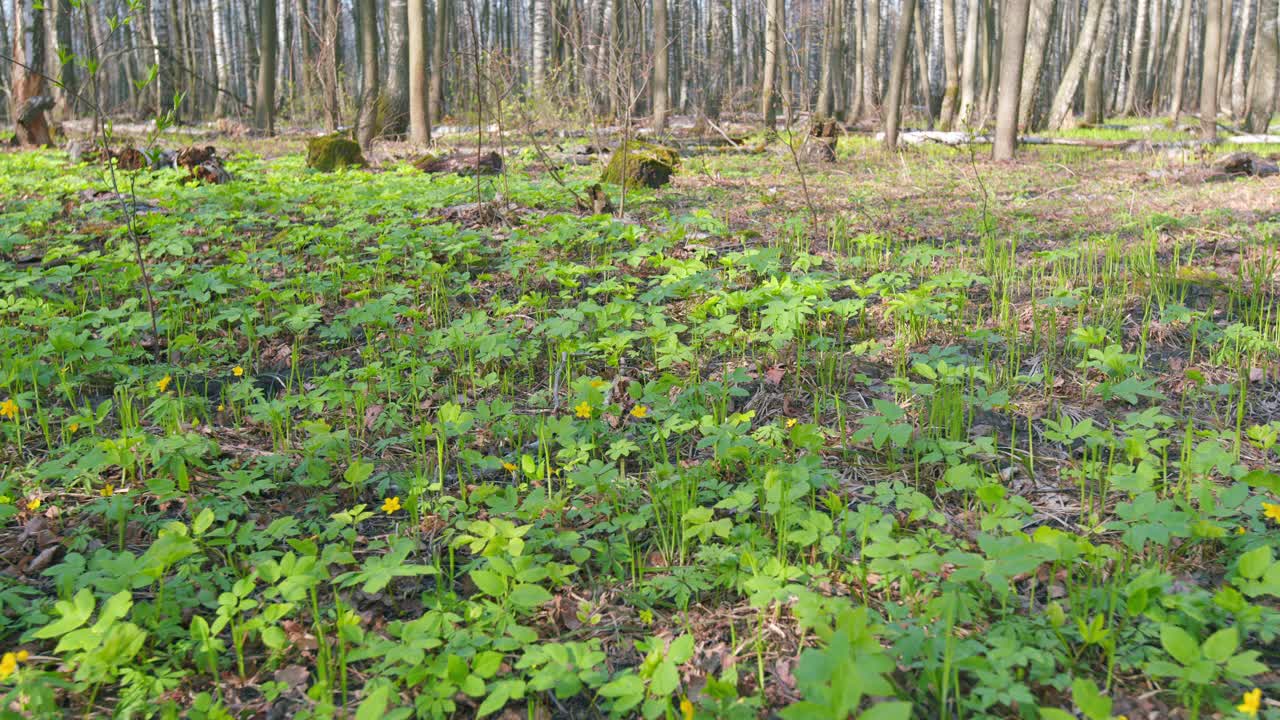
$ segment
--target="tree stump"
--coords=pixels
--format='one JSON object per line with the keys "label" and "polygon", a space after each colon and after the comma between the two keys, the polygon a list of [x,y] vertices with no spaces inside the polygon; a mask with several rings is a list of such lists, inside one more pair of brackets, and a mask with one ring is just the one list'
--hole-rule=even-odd
{"label": "tree stump", "polygon": [[337,169],[350,166],[364,166],[366,163],[359,145],[344,134],[340,132],[329,135],[313,138],[307,141],[307,166],[323,172],[331,172]]}
{"label": "tree stump", "polygon": [[192,146],[178,151],[175,158],[175,164],[179,167],[187,169],[190,179],[195,179],[205,183],[214,184],[220,184],[229,182],[233,179],[225,169],[213,146],[202,147]]}
{"label": "tree stump", "polygon": [[413,166],[426,173],[454,173],[465,176],[476,175],[496,175],[502,171],[504,164],[501,156],[496,152],[491,152],[481,155],[474,153],[456,153],[442,157],[425,156],[415,161]]}
{"label": "tree stump", "polygon": [[54,108],[55,102],[53,96],[43,95],[36,95],[25,100],[18,110],[14,144],[21,146],[34,146],[49,147],[53,145],[49,126],[45,112]]}
{"label": "tree stump", "polygon": [[809,133],[809,141],[807,145],[807,154],[811,160],[828,163],[836,162],[836,147],[840,128],[838,122],[833,119],[816,119]]}
{"label": "tree stump", "polygon": [[601,179],[605,182],[631,187],[642,186],[650,188],[658,188],[668,183],[678,167],[680,154],[674,149],[660,145],[635,141],[630,141],[620,146],[612,155]]}

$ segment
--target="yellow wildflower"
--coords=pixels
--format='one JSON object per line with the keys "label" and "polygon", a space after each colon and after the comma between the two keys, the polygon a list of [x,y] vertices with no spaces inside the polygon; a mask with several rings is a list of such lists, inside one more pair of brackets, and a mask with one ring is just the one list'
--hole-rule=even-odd
{"label": "yellow wildflower", "polygon": [[585,401],[583,401],[574,408],[576,416],[580,418],[590,418],[592,415],[592,407]]}
{"label": "yellow wildflower", "polygon": [[244,374],[244,368],[238,365],[233,368],[232,373],[235,377],[242,377]]}
{"label": "yellow wildflower", "polygon": [[514,472],[518,469],[515,465],[509,462],[503,462],[502,466],[505,471],[510,472]]}
{"label": "yellow wildflower", "polygon": [[785,423],[785,426],[789,429],[794,427],[798,423],[797,419],[793,418],[788,418]]}
{"label": "yellow wildflower", "polygon": [[113,495],[115,491],[114,485],[110,483],[106,483],[100,491],[100,496],[105,498]]}
{"label": "yellow wildflower", "polygon": [[591,387],[598,390],[603,388],[607,386],[607,381],[597,379],[590,382]]}
{"label": "yellow wildflower", "polygon": [[6,398],[0,405],[0,415],[12,419],[16,419],[19,409],[19,407],[12,398]]}
{"label": "yellow wildflower", "polygon": [[394,497],[390,497],[385,499],[381,507],[382,510],[388,515],[393,514],[401,509],[400,497],[396,496]]}
{"label": "yellow wildflower", "polygon": [[1262,506],[1264,510],[1264,516],[1277,522],[1280,523],[1280,503],[1275,504],[1263,502]]}
{"label": "yellow wildflower", "polygon": [[1244,693],[1241,704],[1236,707],[1238,711],[1252,717],[1257,716],[1261,705],[1262,692],[1258,687],[1251,691]]}
{"label": "yellow wildflower", "polygon": [[1242,526],[1238,526],[1235,531],[1237,535],[1242,535],[1246,534],[1246,529]]}
{"label": "yellow wildflower", "polygon": [[70,433],[76,433],[79,428],[79,423],[71,423],[68,429]]}
{"label": "yellow wildflower", "polygon": [[682,720],[692,720],[694,717],[694,707],[690,700],[686,697],[682,697],[679,705],[682,718]]}
{"label": "yellow wildflower", "polygon": [[6,680],[17,670],[17,658],[14,652],[5,652],[0,660],[0,681]]}
{"label": "yellow wildflower", "polygon": [[649,410],[648,406],[640,405],[635,405],[629,413],[634,417],[640,419],[647,417]]}
{"label": "yellow wildflower", "polygon": [[217,412],[221,412],[225,411],[225,405],[220,403],[217,407]]}
{"label": "yellow wildflower", "polygon": [[21,663],[21,662],[25,662],[29,659],[29,655],[28,651],[24,650],[19,650],[15,655],[17,661]]}
{"label": "yellow wildflower", "polygon": [[167,390],[172,381],[171,375],[167,374],[165,376],[155,383],[156,388],[161,392],[167,392]]}
{"label": "yellow wildflower", "polygon": [[37,511],[40,507],[42,502],[39,497],[33,497],[27,501],[27,506],[28,510],[33,511]]}

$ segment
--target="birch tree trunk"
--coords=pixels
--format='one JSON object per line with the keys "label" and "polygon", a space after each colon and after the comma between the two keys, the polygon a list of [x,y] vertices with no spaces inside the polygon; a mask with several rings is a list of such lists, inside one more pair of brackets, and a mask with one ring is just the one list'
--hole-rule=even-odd
{"label": "birch tree trunk", "polygon": [[1031,115],[1038,93],[1049,40],[1051,22],[1054,11],[1054,0],[1032,0],[1028,29],[1027,49],[1021,86],[1018,119],[1019,127],[1024,129],[1030,126],[1032,119]]}
{"label": "birch tree trunk", "polygon": [[1243,10],[1243,15],[1240,26],[1232,70],[1231,87],[1231,102],[1232,118],[1237,119],[1242,119],[1246,111],[1245,95],[1246,83],[1246,49],[1250,29],[1253,0],[1242,0]]}
{"label": "birch tree trunk", "polygon": [[542,88],[545,79],[548,45],[548,17],[550,0],[533,0],[532,37],[532,83],[535,88]]}
{"label": "birch tree trunk", "polygon": [[211,17],[215,80],[218,89],[214,102],[214,115],[222,118],[226,112],[226,101],[227,97],[224,91],[229,90],[229,58],[225,47],[226,41],[226,0],[211,0]]}
{"label": "birch tree trunk", "polygon": [[1173,65],[1174,73],[1170,111],[1172,124],[1176,129],[1183,106],[1188,63],[1189,63],[1189,50],[1191,31],[1192,8],[1193,0],[1181,0],[1181,6],[1179,23],[1180,27],[1177,42],[1177,54]]}
{"label": "birch tree trunk", "polygon": [[894,43],[893,57],[885,109],[885,147],[890,150],[896,149],[898,141],[902,102],[908,64],[908,52],[911,41],[911,33],[916,7],[916,0],[903,0]]}
{"label": "birch tree trunk", "polygon": [[1099,124],[1103,122],[1105,114],[1105,63],[1111,43],[1111,31],[1114,18],[1114,0],[1101,0],[1103,7],[1085,81],[1084,94],[1084,121],[1090,124]]}
{"label": "birch tree trunk", "polygon": [[961,74],[961,97],[959,113],[960,122],[968,126],[973,123],[978,86],[978,50],[979,24],[982,11],[982,0],[969,0],[966,24],[963,63]]}
{"label": "birch tree trunk", "polygon": [[783,0],[766,0],[765,57],[761,96],[761,109],[765,128],[770,131],[776,127],[776,108],[774,100],[775,84],[778,75],[779,55],[781,51],[779,40],[781,35],[779,28],[781,17],[780,6]]}
{"label": "birch tree trunk", "polygon": [[1070,114],[1079,83],[1091,55],[1101,18],[1104,2],[1099,1],[1089,4],[1085,20],[1062,79],[1059,84],[1052,103],[1048,123],[1049,129],[1058,130],[1063,129]]}
{"label": "birch tree trunk", "polygon": [[667,0],[653,0],[652,10],[653,18],[654,49],[652,90],[653,98],[653,131],[660,133],[665,131],[669,109],[669,48],[667,6]]}

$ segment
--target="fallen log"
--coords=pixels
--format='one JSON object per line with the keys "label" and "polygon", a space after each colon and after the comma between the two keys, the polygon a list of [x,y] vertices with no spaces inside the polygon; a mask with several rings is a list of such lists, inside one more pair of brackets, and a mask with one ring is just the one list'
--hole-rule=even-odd
{"label": "fallen log", "polygon": [[[1138,152],[1193,148],[1215,144],[1201,140],[1193,139],[1173,141],[1154,141],[1146,139],[1109,140],[1085,138],[1068,138],[1025,136],[1018,139],[1019,144],[1030,145],[1063,146]],[[922,131],[910,131],[899,134],[900,142],[909,145],[918,145],[933,143],[956,147],[965,145],[992,143],[991,135],[976,135],[964,132]],[[1222,138],[1223,142],[1242,145],[1259,144],[1280,144],[1280,135],[1239,135]],[[883,141],[885,133],[880,132],[875,135],[876,141]]]}
{"label": "fallen log", "polygon": [[443,157],[426,156],[414,162],[416,168],[426,173],[454,173],[462,175],[495,175],[501,172],[503,168],[503,159],[497,152],[490,152],[482,155],[474,153],[457,153]]}

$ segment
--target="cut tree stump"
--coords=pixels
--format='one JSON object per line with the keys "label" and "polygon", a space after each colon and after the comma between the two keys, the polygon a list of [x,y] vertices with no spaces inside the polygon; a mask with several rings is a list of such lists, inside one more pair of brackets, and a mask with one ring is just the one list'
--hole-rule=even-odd
{"label": "cut tree stump", "polygon": [[1253,177],[1268,177],[1273,175],[1280,174],[1280,167],[1274,162],[1264,159],[1253,153],[1235,152],[1220,158],[1213,163],[1213,169],[1231,178],[1246,176]]}
{"label": "cut tree stump", "polygon": [[673,148],[633,140],[622,144],[612,155],[602,175],[602,181],[629,187],[643,186],[650,188],[658,188],[668,183],[678,167],[680,158],[679,153]]}
{"label": "cut tree stump", "polygon": [[221,160],[217,155],[216,149],[212,146],[199,147],[193,146],[178,151],[175,158],[175,164],[179,167],[187,169],[190,178],[211,184],[220,184],[232,181],[232,177],[225,169]]}
{"label": "cut tree stump", "polygon": [[50,130],[45,113],[53,108],[55,104],[54,97],[47,95],[36,95],[25,100],[18,110],[14,144],[20,146],[52,147],[53,143]]}
{"label": "cut tree stump", "polygon": [[491,152],[480,155],[473,153],[456,153],[442,157],[425,156],[415,161],[413,166],[426,173],[455,173],[461,175],[497,175],[503,170],[503,159],[497,152]]}
{"label": "cut tree stump", "polygon": [[836,147],[840,128],[838,122],[833,119],[818,119],[811,128],[805,150],[809,159],[820,162],[832,163],[836,161]]}

